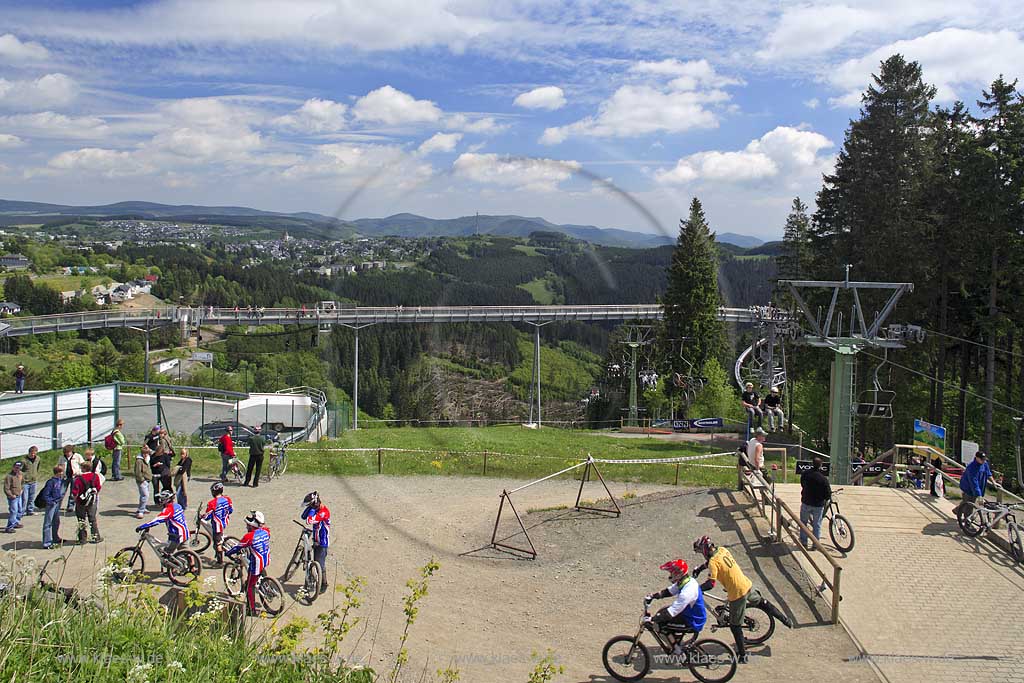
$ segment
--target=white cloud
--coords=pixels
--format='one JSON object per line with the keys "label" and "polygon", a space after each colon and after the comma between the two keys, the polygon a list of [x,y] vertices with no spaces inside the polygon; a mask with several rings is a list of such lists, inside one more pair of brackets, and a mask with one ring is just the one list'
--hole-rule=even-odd
{"label": "white cloud", "polygon": [[0,77],[0,108],[24,111],[63,107],[73,101],[78,93],[78,86],[74,79],[62,73],[50,73],[33,80],[10,81]]}
{"label": "white cloud", "polygon": [[462,113],[458,113],[447,116],[445,120],[445,127],[452,130],[460,130],[467,133],[473,133],[487,135],[491,135],[503,132],[509,128],[508,124],[499,123],[494,117],[488,116],[478,116],[474,119]]}
{"label": "white cloud", "polygon": [[718,74],[706,59],[695,60],[683,62],[673,58],[655,62],[649,61],[642,61],[635,64],[630,68],[631,73],[648,74],[656,76],[667,76],[672,78],[670,85],[673,90],[693,90],[701,87],[718,88],[742,84],[741,80]]}
{"label": "white cloud", "polygon": [[358,99],[352,109],[354,117],[360,121],[390,125],[400,125],[420,123],[435,123],[441,119],[442,113],[434,102],[427,100],[418,100],[406,93],[387,85],[372,91]]}
{"label": "white cloud", "polygon": [[522,158],[502,156],[495,154],[464,153],[457,158],[453,164],[453,170],[456,176],[462,177],[481,184],[515,188],[528,191],[543,192],[554,192],[559,184],[569,179],[580,166],[579,162],[537,158]]}
{"label": "white cloud", "polygon": [[417,150],[420,155],[427,155],[436,152],[442,152],[444,153],[453,152],[463,135],[459,133],[440,133],[440,131],[422,143]]}
{"label": "white cloud", "polygon": [[14,35],[9,33],[0,36],[0,61],[20,62],[25,61],[41,61],[49,58],[49,51],[39,43],[33,42],[24,42]]}
{"label": "white cloud", "polygon": [[716,182],[736,183],[820,172],[828,161],[818,156],[821,151],[833,146],[832,142],[819,133],[785,126],[780,126],[751,142],[741,151],[708,151],[691,154],[679,160],[675,167],[655,173],[656,181],[665,184],[686,184],[699,179]]}
{"label": "white cloud", "polygon": [[95,174],[108,178],[128,177],[152,173],[155,169],[133,152],[96,148],[83,148],[76,150],[62,152],[49,161],[46,169],[51,172],[72,172]]}
{"label": "white cloud", "polygon": [[51,111],[44,111],[28,114],[20,114],[0,116],[0,126],[31,138],[50,139],[96,139],[107,135],[110,129],[104,119],[92,116],[69,116]]}
{"label": "white cloud", "polygon": [[24,140],[15,135],[3,133],[0,133],[0,149],[19,147],[24,145]]}
{"label": "white cloud", "polygon": [[291,113],[274,119],[274,125],[307,133],[328,133],[343,130],[346,126],[345,116],[347,111],[347,106],[341,103],[326,99],[312,98],[305,101],[302,106]]}
{"label": "white cloud", "polygon": [[883,46],[860,58],[848,60],[831,71],[829,77],[830,82],[845,93],[829,101],[838,106],[855,106],[859,104],[861,93],[868,83],[872,73],[877,73],[881,61],[896,53],[921,64],[925,81],[936,86],[938,101],[951,101],[958,98],[962,91],[975,92],[995,79],[1000,73],[1017,74],[1024,59],[1024,42],[1018,34],[1009,30],[987,32],[954,28],[947,28],[912,39],[899,41]]}
{"label": "white cloud", "polygon": [[397,145],[345,143],[326,144],[315,147],[312,154],[295,162],[280,173],[280,180],[291,182],[322,181],[339,182],[360,192],[368,188],[373,188],[386,193],[397,190],[407,191],[429,180],[434,174],[433,166],[410,154]]}
{"label": "white cloud", "polygon": [[563,91],[560,87],[554,86],[543,86],[520,94],[514,99],[513,105],[529,109],[540,109],[550,111],[556,110],[562,108],[566,103],[566,99]]}
{"label": "white cloud", "polygon": [[818,97],[814,97],[804,101],[804,105],[808,108],[813,110],[818,108],[820,105],[820,101]]}

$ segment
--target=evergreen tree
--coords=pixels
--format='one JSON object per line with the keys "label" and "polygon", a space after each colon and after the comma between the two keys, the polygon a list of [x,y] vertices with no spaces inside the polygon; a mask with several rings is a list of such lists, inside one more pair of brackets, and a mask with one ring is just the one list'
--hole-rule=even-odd
{"label": "evergreen tree", "polygon": [[[663,334],[667,340],[681,340],[683,359],[674,353],[669,360],[672,372],[688,374],[691,370],[684,360],[693,363],[693,372],[700,374],[708,360],[721,354],[724,346],[723,323],[717,318],[720,301],[717,277],[718,260],[714,237],[707,223],[700,201],[695,197],[691,203],[688,219],[680,221],[680,231],[668,271],[668,287],[663,300],[664,320]],[[670,342],[664,348],[673,348]]]}
{"label": "evergreen tree", "polygon": [[806,276],[810,260],[810,253],[809,236],[810,220],[808,214],[808,208],[798,196],[793,201],[790,213],[787,218],[784,228],[782,251],[778,259],[778,273],[779,279],[799,279]]}

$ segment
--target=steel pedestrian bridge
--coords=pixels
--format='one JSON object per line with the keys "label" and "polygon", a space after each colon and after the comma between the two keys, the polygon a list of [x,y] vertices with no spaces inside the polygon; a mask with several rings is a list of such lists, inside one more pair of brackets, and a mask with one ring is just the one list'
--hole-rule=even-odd
{"label": "steel pedestrian bridge", "polygon": [[[278,308],[254,309],[203,307],[160,307],[141,309],[108,310],[38,316],[10,317],[0,320],[0,336],[10,337],[59,332],[111,328],[149,329],[169,325],[193,326],[198,325],[307,325],[360,327],[379,324],[434,323],[483,323],[506,322],[539,325],[556,322],[589,322],[661,319],[663,312],[661,304],[634,304],[628,305],[477,306],[417,306],[313,308]],[[732,308],[719,308],[719,320],[737,323],[756,323],[790,318],[784,312],[766,307]]]}

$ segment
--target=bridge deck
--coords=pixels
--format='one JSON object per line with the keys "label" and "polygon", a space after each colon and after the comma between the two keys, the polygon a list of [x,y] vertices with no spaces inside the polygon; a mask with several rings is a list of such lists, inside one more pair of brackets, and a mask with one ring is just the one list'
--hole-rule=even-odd
{"label": "bridge deck", "polygon": [[[846,487],[836,500],[856,531],[856,545],[848,557],[839,559],[843,567],[841,619],[884,677],[895,682],[1024,681],[1024,629],[1020,622],[1024,609],[1024,570],[988,540],[967,538],[958,531],[951,501],[932,498],[923,492],[869,487]],[[777,485],[777,494],[795,510],[799,510],[800,492],[798,484]],[[822,541],[830,547],[826,524],[822,530]]]}

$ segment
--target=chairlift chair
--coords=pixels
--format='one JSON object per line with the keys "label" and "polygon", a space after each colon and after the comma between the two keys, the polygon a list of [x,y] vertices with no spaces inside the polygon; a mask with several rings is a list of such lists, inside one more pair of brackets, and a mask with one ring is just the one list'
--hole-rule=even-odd
{"label": "chairlift chair", "polygon": [[896,396],[896,391],[883,389],[879,377],[879,372],[883,366],[887,364],[887,349],[881,363],[875,368],[873,376],[873,388],[862,392],[858,399],[856,410],[858,416],[872,418],[880,418],[893,419],[893,403]]}

